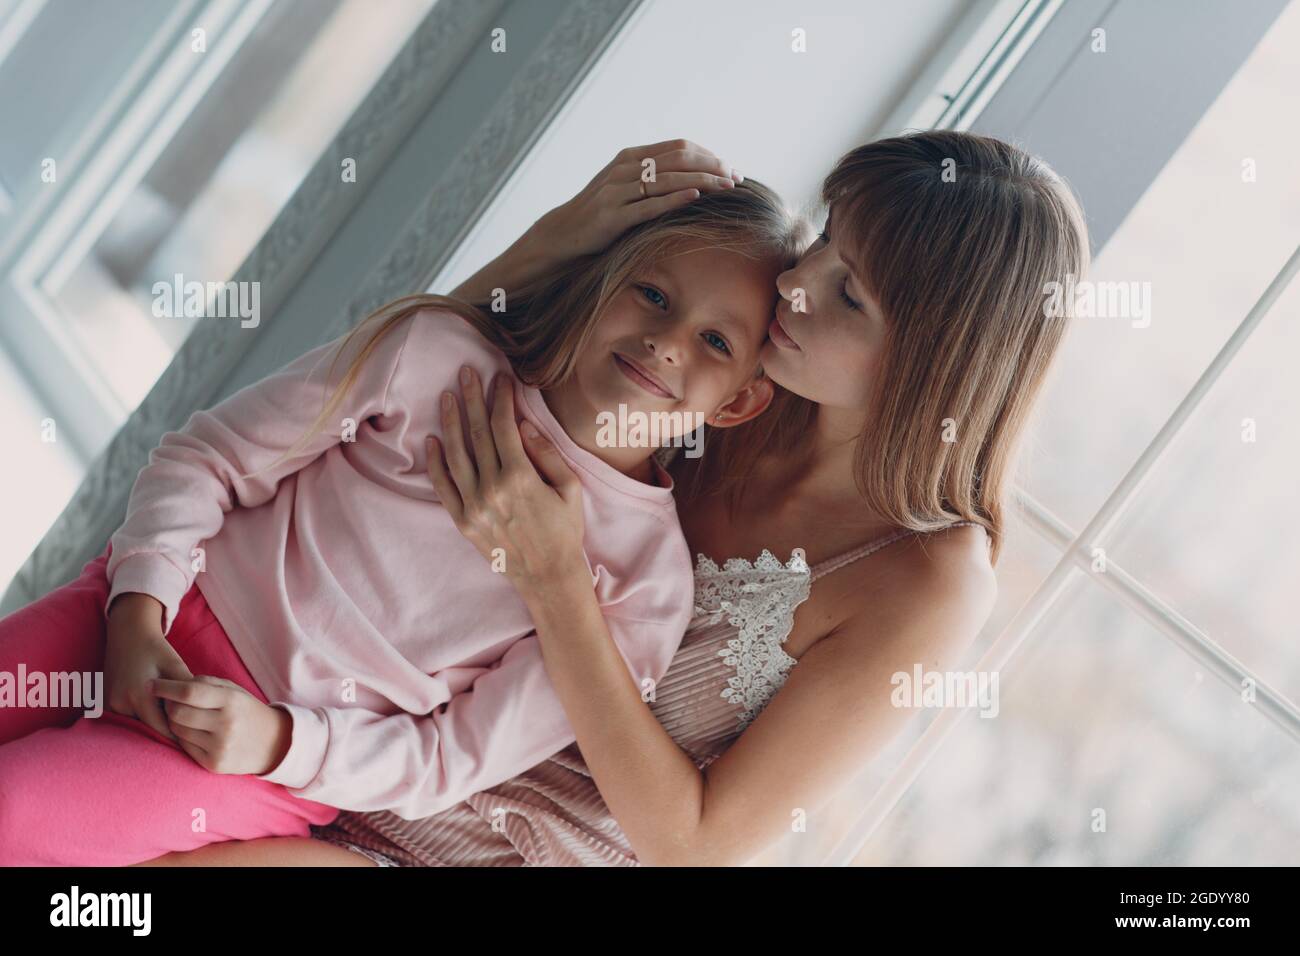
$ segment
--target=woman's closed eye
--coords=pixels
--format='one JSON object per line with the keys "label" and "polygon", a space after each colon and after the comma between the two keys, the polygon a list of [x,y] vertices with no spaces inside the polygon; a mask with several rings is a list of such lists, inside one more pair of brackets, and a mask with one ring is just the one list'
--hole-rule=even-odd
{"label": "woman's closed eye", "polygon": [[[851,309],[857,311],[862,311],[861,304],[852,299],[847,292],[848,277],[847,273],[841,285],[839,294],[842,301]],[[830,223],[828,218],[826,225],[819,234],[818,239],[827,245],[830,245],[829,227]]]}
{"label": "woman's closed eye", "polygon": [[850,297],[847,292],[847,287],[848,277],[846,275],[841,285],[840,294],[841,299],[852,309],[857,311],[861,311],[861,305]]}

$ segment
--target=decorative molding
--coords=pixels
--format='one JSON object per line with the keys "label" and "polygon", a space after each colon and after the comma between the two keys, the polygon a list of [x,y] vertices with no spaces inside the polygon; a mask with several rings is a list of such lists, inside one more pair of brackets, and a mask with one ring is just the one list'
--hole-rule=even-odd
{"label": "decorative molding", "polygon": [[525,0],[439,0],[317,163],[232,280],[261,282],[263,321],[255,336],[235,323],[200,322],[141,405],[92,464],[79,489],[0,598],[0,614],[10,613],[76,577],[83,565],[97,555],[122,522],[134,480],[165,432],[181,428],[195,409],[209,407],[257,349],[271,349],[266,335],[311,277],[310,268],[330,243],[347,233],[362,201],[377,190],[383,173],[338,189],[341,158],[356,157],[359,168],[387,171],[443,98],[455,95],[457,78],[472,57],[482,56],[489,28],[516,16],[548,23],[528,55],[518,57],[504,94],[482,113],[459,114],[470,129],[452,161],[419,182],[403,183],[417,212],[390,236],[377,266],[368,272],[358,292],[332,315],[289,316],[300,325],[315,319],[304,335],[311,347],[336,337],[385,300],[426,288],[500,188],[641,0],[549,0],[544,6]]}

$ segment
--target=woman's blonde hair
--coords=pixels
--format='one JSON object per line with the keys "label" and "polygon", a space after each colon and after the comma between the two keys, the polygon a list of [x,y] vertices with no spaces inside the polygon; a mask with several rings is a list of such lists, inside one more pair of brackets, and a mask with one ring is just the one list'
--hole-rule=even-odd
{"label": "woman's blonde hair", "polygon": [[369,314],[341,341],[331,360],[327,381],[331,380],[338,358],[347,352],[354,339],[368,337],[314,422],[287,452],[253,475],[297,454],[326,426],[358,377],[363,364],[388,332],[412,312],[430,308],[448,310],[462,317],[505,354],[521,382],[543,390],[556,387],[571,375],[579,355],[611,301],[635,275],[655,263],[700,246],[730,250],[753,259],[776,260],[784,269],[793,264],[811,239],[811,226],[791,212],[772,189],[749,178],[734,188],[708,194],[627,231],[602,252],[578,258],[527,285],[505,291],[502,309],[494,310],[492,301],[471,303],[440,295],[416,294],[390,301]]}
{"label": "woman's blonde hair", "polygon": [[[866,506],[884,521],[915,531],[934,531],[958,519],[977,522],[989,532],[995,564],[1003,542],[1005,514],[1018,448],[1029,414],[1066,329],[1066,318],[1045,314],[1046,283],[1084,277],[1091,259],[1083,209],[1067,184],[1043,161],[1014,146],[987,136],[951,131],[921,131],[868,144],[846,153],[823,183],[822,201],[834,211],[834,227],[858,278],[881,306],[889,327],[887,347],[874,388],[872,418],[856,449],[856,478]],[[693,493],[720,494],[735,508],[744,494],[745,481],[764,455],[782,461],[808,453],[817,404],[780,389],[769,412],[737,427],[707,433],[708,454],[697,460],[684,486]]]}

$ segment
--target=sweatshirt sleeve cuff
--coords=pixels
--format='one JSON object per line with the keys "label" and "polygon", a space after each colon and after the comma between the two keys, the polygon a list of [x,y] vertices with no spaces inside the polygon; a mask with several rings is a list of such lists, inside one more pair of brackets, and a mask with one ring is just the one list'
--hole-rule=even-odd
{"label": "sweatshirt sleeve cuff", "polygon": [[280,708],[289,713],[292,719],[292,733],[290,746],[280,764],[268,773],[253,776],[294,790],[303,788],[319,774],[324,758],[329,736],[328,725],[324,717],[315,710],[297,705],[281,702],[272,702],[272,706]]}
{"label": "sweatshirt sleeve cuff", "polygon": [[145,593],[159,600],[164,606],[162,627],[164,637],[168,633],[178,613],[180,601],[188,589],[189,583],[184,574],[162,555],[154,552],[142,552],[126,556],[114,569],[109,593],[103,611],[106,620],[113,601],[119,594],[131,592]]}

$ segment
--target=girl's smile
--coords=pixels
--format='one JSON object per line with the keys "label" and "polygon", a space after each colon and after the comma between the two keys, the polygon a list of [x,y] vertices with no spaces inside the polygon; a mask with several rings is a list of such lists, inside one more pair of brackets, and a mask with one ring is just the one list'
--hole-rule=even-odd
{"label": "girl's smile", "polygon": [[617,352],[612,352],[613,358],[615,363],[623,373],[634,383],[654,396],[674,400],[678,400],[677,396],[659,379],[642,366],[629,357],[624,356]]}

